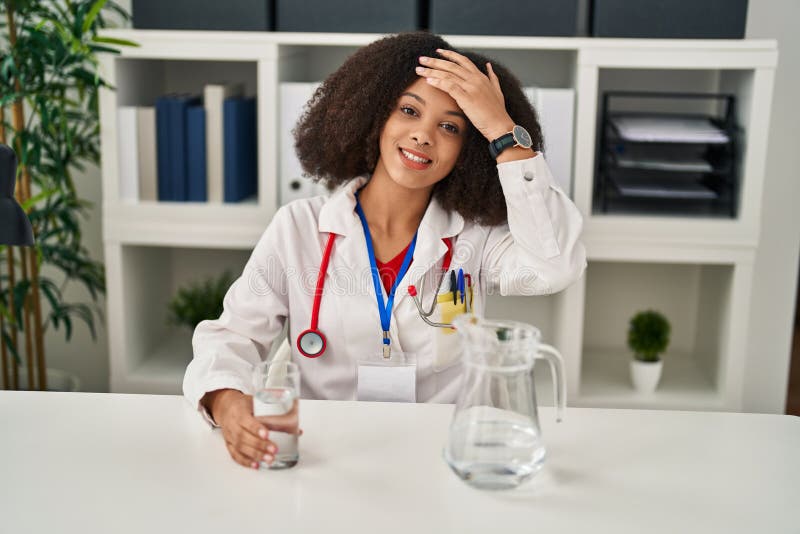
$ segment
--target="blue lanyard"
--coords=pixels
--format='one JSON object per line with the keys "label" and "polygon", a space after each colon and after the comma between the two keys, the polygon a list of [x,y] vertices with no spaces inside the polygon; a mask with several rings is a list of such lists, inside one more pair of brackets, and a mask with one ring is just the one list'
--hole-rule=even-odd
{"label": "blue lanyard", "polygon": [[390,343],[389,332],[393,305],[395,293],[399,282],[408,270],[414,252],[417,236],[416,232],[405,256],[399,271],[388,295],[387,303],[384,305],[382,294],[382,282],[381,282],[374,252],[371,236],[366,219],[356,195],[356,210],[362,224],[364,230],[374,286],[375,290],[383,335],[383,354],[385,358],[389,358],[390,348],[389,350]]}

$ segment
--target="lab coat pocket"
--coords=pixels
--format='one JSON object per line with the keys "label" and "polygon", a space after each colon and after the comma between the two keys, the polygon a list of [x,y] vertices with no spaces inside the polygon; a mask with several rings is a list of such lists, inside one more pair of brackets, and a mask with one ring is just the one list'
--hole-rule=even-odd
{"label": "lab coat pocket", "polygon": [[[451,367],[460,361],[461,353],[458,336],[453,328],[437,328],[435,335],[435,358],[433,364],[433,372],[439,372]],[[461,302],[457,299],[453,302],[452,292],[448,291],[437,296],[436,321],[442,323],[451,323],[459,315],[466,313],[468,304],[472,307],[473,292],[471,287],[466,290],[465,302]]]}

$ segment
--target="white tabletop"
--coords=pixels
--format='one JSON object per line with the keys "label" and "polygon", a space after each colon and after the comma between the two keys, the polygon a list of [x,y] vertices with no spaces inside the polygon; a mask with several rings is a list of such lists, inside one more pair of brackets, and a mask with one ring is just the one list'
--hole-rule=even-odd
{"label": "white tabletop", "polygon": [[93,532],[138,533],[173,532],[203,533],[308,532],[386,533],[451,532],[610,532],[623,533],[748,532],[800,532],[800,418],[770,415],[586,409],[569,408],[561,425],[554,422],[552,408],[539,410],[549,454],[544,470],[533,480],[513,491],[489,492],[469,488],[452,473],[441,458],[453,406],[319,401],[301,401],[301,462],[287,471],[252,470],[231,461],[219,431],[212,431],[181,397],[68,393],[0,392],[0,531],[11,533]]}

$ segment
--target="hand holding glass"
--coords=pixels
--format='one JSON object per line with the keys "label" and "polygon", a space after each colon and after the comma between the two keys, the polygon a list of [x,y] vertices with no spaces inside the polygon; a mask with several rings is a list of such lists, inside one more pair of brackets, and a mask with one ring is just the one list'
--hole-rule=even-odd
{"label": "hand holding glass", "polygon": [[253,404],[253,416],[269,428],[269,439],[279,448],[271,465],[261,464],[272,469],[281,469],[293,467],[299,460],[298,442],[300,375],[298,366],[290,361],[281,360],[259,363],[255,368],[253,376],[254,387]]}

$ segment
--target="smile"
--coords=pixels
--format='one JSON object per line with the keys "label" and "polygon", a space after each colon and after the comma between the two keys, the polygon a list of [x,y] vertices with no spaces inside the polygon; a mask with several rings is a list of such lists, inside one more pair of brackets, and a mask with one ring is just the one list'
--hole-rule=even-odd
{"label": "smile", "polygon": [[405,157],[409,159],[418,163],[430,163],[432,160],[417,156],[403,149],[401,149],[401,151]]}
{"label": "smile", "polygon": [[432,160],[426,158],[411,152],[405,149],[401,148],[399,150],[402,156],[404,163],[411,168],[418,170],[426,169],[432,162]]}

